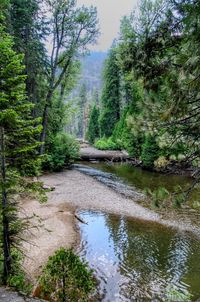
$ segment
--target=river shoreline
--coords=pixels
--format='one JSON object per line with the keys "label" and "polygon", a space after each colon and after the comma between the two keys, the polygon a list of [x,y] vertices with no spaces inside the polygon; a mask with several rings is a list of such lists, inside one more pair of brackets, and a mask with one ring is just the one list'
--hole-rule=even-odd
{"label": "river shoreline", "polygon": [[137,191],[135,200],[123,196],[93,178],[75,170],[69,170],[61,172],[43,175],[40,179],[45,185],[54,187],[55,190],[47,193],[48,197],[48,202],[41,205],[38,201],[28,199],[23,201],[22,205],[25,215],[29,217],[34,216],[32,223],[37,225],[40,220],[40,226],[27,232],[26,236],[29,242],[24,243],[25,254],[26,256],[23,266],[25,267],[28,278],[35,283],[49,257],[61,246],[66,248],[77,247],[79,243],[80,237],[77,218],[75,217],[75,213],[80,210],[91,210],[131,217],[139,220],[162,224],[168,227],[172,227],[182,232],[190,232],[200,237],[200,229],[176,217],[174,220],[169,220],[149,209],[145,208],[136,201],[140,199]]}
{"label": "river shoreline", "polygon": [[126,151],[124,150],[115,150],[117,151],[111,150],[99,150],[92,146],[86,143],[82,143],[81,145],[80,143],[80,157],[81,161],[96,162],[112,162],[110,163],[119,162],[127,162],[133,166],[136,167],[140,167],[141,169],[162,174],[169,175],[173,174],[185,176],[194,179],[198,176],[199,170],[199,168],[191,166],[185,166],[181,165],[181,163],[175,160],[171,160],[167,166],[165,167],[155,168],[151,168],[147,169],[142,165],[142,161],[138,159],[130,157]]}

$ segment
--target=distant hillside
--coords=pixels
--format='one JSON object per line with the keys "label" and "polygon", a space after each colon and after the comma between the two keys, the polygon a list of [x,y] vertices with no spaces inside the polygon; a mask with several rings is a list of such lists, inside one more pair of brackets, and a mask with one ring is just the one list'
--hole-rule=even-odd
{"label": "distant hillside", "polygon": [[92,52],[89,56],[85,57],[82,61],[82,68],[81,83],[85,82],[88,91],[90,91],[94,89],[95,88],[99,90],[101,89],[102,85],[102,74],[103,66],[107,53],[101,52]]}
{"label": "distant hillside", "polygon": [[105,60],[107,56],[107,52],[92,52],[87,56],[81,59],[82,64],[82,68],[79,82],[77,86],[74,90],[72,94],[74,96],[76,96],[80,90],[80,86],[84,83],[86,85],[87,91],[87,92],[90,96],[95,89],[99,90],[100,91],[102,87],[102,74],[104,63]]}
{"label": "distant hillside", "polygon": [[[100,95],[102,88],[102,74],[105,60],[108,54],[104,52],[91,52],[89,55],[82,58],[81,63],[82,67],[81,71],[80,78],[77,85],[70,95],[68,100],[73,99],[74,113],[71,117],[71,119],[66,130],[70,133],[80,138],[85,137],[86,132],[89,118],[90,106],[92,102],[97,101],[94,97],[96,95]],[[84,91],[85,96],[80,97],[80,92],[84,86]],[[79,134],[83,132],[85,134]]]}

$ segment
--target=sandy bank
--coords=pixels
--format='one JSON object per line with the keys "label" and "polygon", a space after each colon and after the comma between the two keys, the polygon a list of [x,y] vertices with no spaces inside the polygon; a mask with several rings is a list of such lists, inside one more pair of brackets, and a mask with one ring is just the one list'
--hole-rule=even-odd
{"label": "sandy bank", "polygon": [[50,193],[50,200],[53,200],[55,204],[60,202],[61,200],[68,205],[77,208],[75,209],[94,210],[98,210],[110,213],[128,216],[144,220],[157,222],[169,226],[174,227],[182,231],[191,231],[199,235],[199,228],[192,225],[177,216],[173,221],[163,218],[158,214],[149,209],[145,208],[136,202],[138,195],[138,200],[142,197],[137,194],[134,200],[123,196],[96,180],[78,171],[70,170],[60,173],[56,173],[44,176],[41,179],[44,183],[56,187],[55,191]]}
{"label": "sandy bank", "polygon": [[23,248],[24,246],[26,258],[23,265],[28,277],[33,281],[37,277],[40,275],[43,266],[47,261],[49,256],[53,254],[55,251],[61,247],[69,248],[76,244],[79,237],[76,227],[74,215],[74,209],[70,207],[63,199],[57,199],[56,203],[54,202],[54,198],[50,192],[49,195],[48,203],[42,204],[35,200],[24,200],[23,203],[24,214],[29,217],[34,216],[31,220],[31,229],[27,232],[26,239],[28,242],[24,243]]}

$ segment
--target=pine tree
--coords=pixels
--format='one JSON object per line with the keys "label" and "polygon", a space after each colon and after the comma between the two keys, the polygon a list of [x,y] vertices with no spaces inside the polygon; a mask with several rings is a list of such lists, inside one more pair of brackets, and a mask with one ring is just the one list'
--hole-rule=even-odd
{"label": "pine tree", "polygon": [[154,166],[154,162],[159,156],[159,148],[157,143],[155,137],[151,136],[152,135],[147,135],[145,141],[142,146],[141,161],[142,159],[143,165],[144,167],[149,168],[153,168]]}
{"label": "pine tree", "polygon": [[46,78],[47,62],[47,58],[45,48],[43,43],[46,33],[46,27],[43,21],[43,15],[41,9],[41,0],[10,0],[10,7],[9,11],[10,15],[8,27],[9,27],[14,40],[14,49],[19,53],[23,53],[24,57],[23,62],[25,66],[26,82],[26,90],[29,101],[37,105],[33,107],[32,113],[35,117],[39,115],[44,101],[45,86]]}
{"label": "pine tree", "polygon": [[108,58],[106,62],[104,73],[104,84],[101,101],[102,105],[102,111],[100,119],[100,128],[101,136],[104,137],[102,136],[108,137],[112,135],[114,128],[120,117],[120,76],[118,64],[117,65],[116,51],[115,49],[111,49]]}
{"label": "pine tree", "polygon": [[80,87],[79,100],[79,104],[78,102],[79,108],[79,113],[78,130],[78,135],[80,138],[84,138],[85,134],[85,108],[87,101],[87,88],[85,83]]}
{"label": "pine tree", "polygon": [[13,43],[12,39],[5,31],[4,27],[0,25],[0,84],[0,149],[1,165],[0,176],[1,206],[1,213],[2,227],[0,231],[3,249],[4,266],[3,279],[5,285],[11,273],[12,265],[11,251],[12,245],[17,229],[13,228],[13,223],[16,227],[16,213],[16,204],[13,200],[12,192],[13,192],[16,180],[18,179],[17,174],[33,174],[37,172],[37,149],[39,144],[35,137],[40,133],[41,127],[36,125],[38,121],[31,118],[31,111],[32,105],[27,101],[25,93],[25,77],[23,73],[24,67],[22,64],[23,55],[18,55],[13,49]]}
{"label": "pine tree", "polygon": [[89,121],[87,136],[89,142],[92,144],[95,142],[95,139],[99,138],[99,114],[100,116],[99,108],[95,105],[94,105],[91,111]]}

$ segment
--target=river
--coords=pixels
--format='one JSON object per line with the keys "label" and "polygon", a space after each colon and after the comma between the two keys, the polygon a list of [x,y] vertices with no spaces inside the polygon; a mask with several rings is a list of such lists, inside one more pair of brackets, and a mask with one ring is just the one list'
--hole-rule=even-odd
{"label": "river", "polygon": [[[113,215],[100,212],[88,211],[80,211],[79,214],[87,224],[80,224],[81,238],[81,242],[78,251],[81,256],[86,259],[94,270],[99,281],[99,290],[102,297],[101,301],[111,302],[146,301],[197,301],[200,297],[200,242],[196,237],[188,233],[175,230],[156,223],[139,220],[118,215]],[[117,164],[113,165],[108,165],[104,163],[82,166],[84,165],[74,167],[82,172],[92,176],[111,187],[115,190],[119,189],[119,193],[131,195],[136,189],[141,191],[146,187],[154,188],[165,185],[171,191],[176,183],[186,187],[189,183],[190,179],[179,176],[167,176],[149,172],[126,165]],[[192,200],[196,199],[200,195],[198,190],[192,195]]]}

